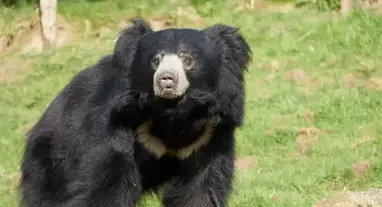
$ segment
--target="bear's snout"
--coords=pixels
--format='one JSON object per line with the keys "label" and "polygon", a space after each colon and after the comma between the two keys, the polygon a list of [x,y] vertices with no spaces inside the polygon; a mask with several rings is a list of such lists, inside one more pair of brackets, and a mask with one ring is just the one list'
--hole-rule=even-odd
{"label": "bear's snout", "polygon": [[166,89],[175,89],[175,88],[177,84],[177,75],[175,73],[166,71],[167,72],[162,72],[162,73],[158,75],[157,80],[158,83],[161,88]]}

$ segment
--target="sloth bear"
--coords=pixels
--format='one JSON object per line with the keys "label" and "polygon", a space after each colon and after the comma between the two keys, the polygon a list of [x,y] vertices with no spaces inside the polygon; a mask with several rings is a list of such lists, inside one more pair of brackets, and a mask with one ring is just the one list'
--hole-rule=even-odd
{"label": "sloth bear", "polygon": [[163,205],[167,207],[223,207],[227,205],[227,199],[231,191],[234,169],[234,130],[241,126],[244,112],[244,79],[243,74],[251,60],[251,49],[237,29],[220,23],[201,30],[183,28],[179,29],[172,28],[154,32],[143,19],[137,18],[130,27],[122,30],[117,39],[113,53],[100,59],[98,63],[82,70],[71,81],[56,97],[29,133],[21,166],[22,176],[20,184],[21,206],[32,207],[131,207],[136,206],[143,194],[148,191],[160,193]]}

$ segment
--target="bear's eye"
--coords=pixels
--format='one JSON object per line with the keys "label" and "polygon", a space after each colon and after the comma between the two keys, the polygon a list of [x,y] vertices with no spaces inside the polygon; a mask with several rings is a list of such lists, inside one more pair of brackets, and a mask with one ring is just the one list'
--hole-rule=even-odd
{"label": "bear's eye", "polygon": [[185,58],[184,60],[184,64],[187,68],[188,67],[192,66],[192,62],[191,58]]}
{"label": "bear's eye", "polygon": [[159,62],[159,57],[154,57],[154,59],[152,61],[153,66],[156,67],[158,66],[160,61]]}

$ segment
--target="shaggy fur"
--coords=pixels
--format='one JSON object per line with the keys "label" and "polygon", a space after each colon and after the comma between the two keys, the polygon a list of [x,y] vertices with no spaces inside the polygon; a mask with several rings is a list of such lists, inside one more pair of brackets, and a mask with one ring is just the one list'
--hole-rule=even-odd
{"label": "shaggy fur", "polygon": [[[231,188],[234,169],[234,130],[242,125],[244,110],[244,102],[243,73],[251,59],[251,50],[236,28],[224,25],[215,25],[204,30],[182,29],[170,29],[154,32],[144,20],[136,19],[131,27],[124,29],[119,35],[113,54],[102,58],[98,63],[79,72],[57,96],[48,107],[38,122],[29,133],[21,168],[22,172],[21,187],[22,206],[31,207],[118,207],[132,207],[136,205],[143,194],[148,191],[159,191],[163,197],[163,205],[167,207],[225,207]],[[168,53],[187,52],[194,55],[194,69],[186,71],[190,86],[182,97],[169,100],[156,97],[153,92],[153,79],[154,71],[149,61],[160,50]]]}

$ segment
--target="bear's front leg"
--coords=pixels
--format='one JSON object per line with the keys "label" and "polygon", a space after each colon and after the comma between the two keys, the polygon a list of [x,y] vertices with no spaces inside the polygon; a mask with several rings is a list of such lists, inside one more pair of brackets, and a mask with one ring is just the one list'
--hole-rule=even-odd
{"label": "bear's front leg", "polygon": [[90,146],[86,153],[82,156],[78,167],[71,176],[71,181],[68,188],[72,197],[64,206],[71,207],[135,207],[142,193],[142,187],[140,181],[140,175],[134,159],[134,152],[130,137],[126,133],[121,133],[122,136],[114,137],[100,142],[96,145]]}
{"label": "bear's front leg", "polygon": [[227,206],[227,199],[232,187],[232,183],[234,168],[234,158],[233,153],[229,152],[226,154],[221,154],[211,158],[205,158],[210,159],[206,165],[197,171],[190,166],[190,173],[185,176],[181,176],[175,177],[165,184],[163,190],[164,195],[163,198],[163,203],[165,207],[223,207]]}

